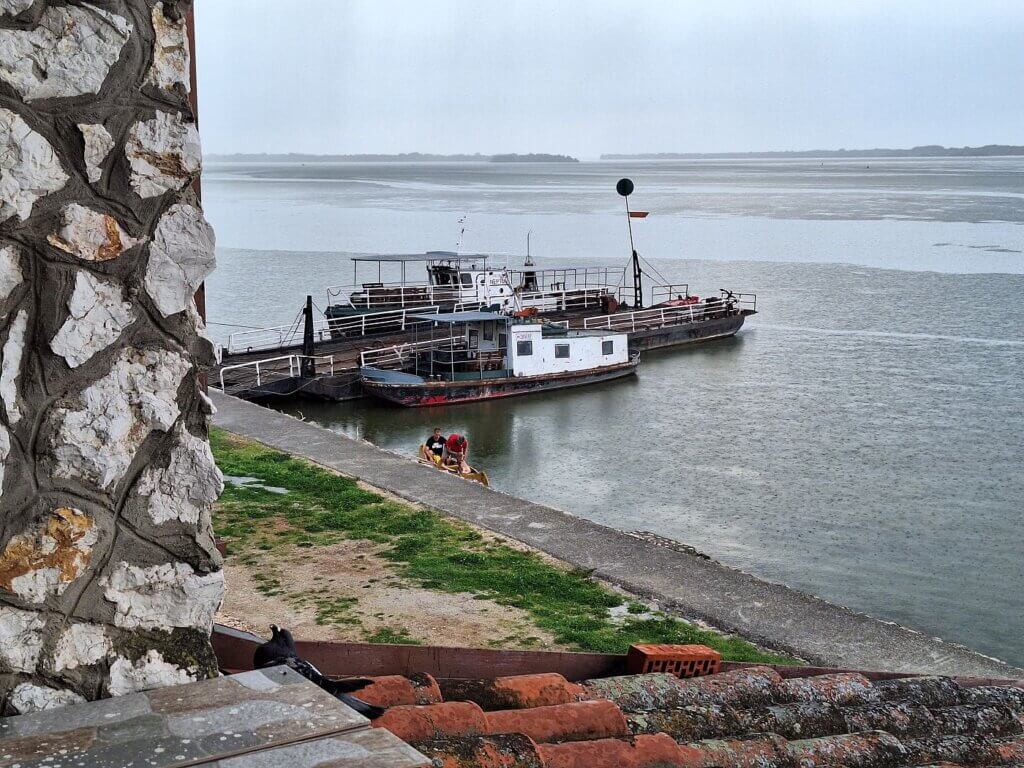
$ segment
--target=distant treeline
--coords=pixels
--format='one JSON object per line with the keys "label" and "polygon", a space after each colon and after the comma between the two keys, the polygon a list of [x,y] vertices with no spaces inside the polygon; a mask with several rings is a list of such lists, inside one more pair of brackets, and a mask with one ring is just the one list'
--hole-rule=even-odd
{"label": "distant treeline", "polygon": [[699,153],[652,153],[630,154],[601,154],[601,160],[674,159],[812,158],[887,157],[973,157],[1019,155],[1024,155],[1024,146],[1006,145],[988,145],[977,147],[944,147],[940,145],[927,145],[904,149],[888,149],[882,148],[850,150],[843,149],[835,150]]}
{"label": "distant treeline", "polygon": [[323,162],[434,162],[457,161],[500,162],[579,162],[574,158],[566,155],[544,154],[510,154],[488,155],[478,153],[472,154],[436,154],[414,152],[395,154],[314,154],[292,153],[283,154],[253,153],[211,154],[204,156],[207,161],[314,163]]}

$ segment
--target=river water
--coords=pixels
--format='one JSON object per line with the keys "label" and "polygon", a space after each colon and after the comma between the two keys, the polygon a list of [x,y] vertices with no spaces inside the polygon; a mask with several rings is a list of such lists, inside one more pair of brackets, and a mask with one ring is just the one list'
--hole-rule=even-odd
{"label": "river water", "polygon": [[703,295],[724,286],[757,292],[758,311],[738,337],[691,349],[646,353],[637,378],[559,393],[431,410],[401,410],[366,401],[332,405],[304,402],[285,407],[334,429],[410,455],[434,425],[469,435],[473,462],[487,469],[494,487],[626,530],[647,530],[685,542],[728,564],[887,620],[898,622],[1024,665],[1024,526],[1024,159],[874,160],[854,162],[809,160],[553,164],[209,165],[203,177],[204,202],[218,235],[219,268],[207,285],[211,330],[222,340],[237,326],[291,323],[308,291],[322,307],[327,286],[351,281],[351,254],[452,248],[465,215],[463,250],[522,254],[528,229],[538,262],[623,265],[629,250],[615,180],[629,174],[637,184],[632,206],[653,212],[634,229],[639,249],[665,277]]}

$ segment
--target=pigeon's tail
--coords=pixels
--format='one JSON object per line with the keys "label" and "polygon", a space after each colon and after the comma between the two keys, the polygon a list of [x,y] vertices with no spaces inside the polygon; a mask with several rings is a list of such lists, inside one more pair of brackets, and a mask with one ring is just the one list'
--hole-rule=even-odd
{"label": "pigeon's tail", "polygon": [[338,694],[337,698],[351,708],[371,720],[379,717],[384,714],[385,710],[383,708],[369,704],[354,696],[347,694]]}
{"label": "pigeon's tail", "polygon": [[338,696],[342,694],[355,692],[364,688],[373,683],[372,679],[361,677],[344,678],[339,680],[334,680],[324,677],[322,681],[318,681],[319,685],[333,695]]}

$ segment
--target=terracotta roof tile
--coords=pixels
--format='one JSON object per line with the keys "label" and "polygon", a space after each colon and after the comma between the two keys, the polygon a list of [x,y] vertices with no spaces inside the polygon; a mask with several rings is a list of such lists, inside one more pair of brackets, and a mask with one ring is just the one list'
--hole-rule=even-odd
{"label": "terracotta roof tile", "polygon": [[481,735],[487,733],[487,726],[483,711],[476,704],[469,702],[445,702],[436,704],[400,706],[391,708],[373,722],[373,726],[386,728],[399,738],[405,741],[415,743],[440,738],[469,735]]}
{"label": "terracotta roof tile", "polygon": [[543,761],[544,768],[695,768],[702,765],[688,760],[672,738],[664,734],[651,735],[641,735],[629,740],[621,739],[612,739],[562,744],[538,744],[538,750]]}
{"label": "terracotta roof tile", "polygon": [[441,689],[446,700],[474,701],[486,711],[527,708],[570,703],[588,698],[583,686],[567,681],[561,674],[553,673],[500,677],[490,680],[443,680]]}
{"label": "terracotta roof tile", "polygon": [[383,707],[390,707],[402,705],[421,705],[442,702],[442,695],[436,680],[430,675],[420,674],[407,677],[398,675],[375,677],[371,685],[359,690],[359,697],[368,703]]}
{"label": "terracotta roof tile", "polygon": [[599,700],[555,705],[528,709],[507,710],[484,713],[488,733],[524,733],[539,743],[551,742],[588,740],[628,736],[627,723],[620,709],[611,701]]}
{"label": "terracotta roof tile", "polygon": [[942,677],[913,677],[872,682],[862,674],[842,673],[783,679],[772,668],[748,667],[696,678],[681,679],[669,674],[653,673],[594,679],[576,685],[555,674],[512,676],[486,680],[460,681],[394,677],[380,678],[359,694],[375,702],[431,702],[393,706],[373,725],[388,728],[447,768],[819,768],[887,768],[891,767],[978,768],[1024,766],[1024,689],[998,686],[970,687]]}

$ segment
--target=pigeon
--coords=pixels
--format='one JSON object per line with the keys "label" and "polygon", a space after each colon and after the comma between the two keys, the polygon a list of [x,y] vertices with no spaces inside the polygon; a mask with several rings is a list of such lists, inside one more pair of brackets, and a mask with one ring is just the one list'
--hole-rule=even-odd
{"label": "pigeon", "polygon": [[272,639],[257,647],[254,654],[254,669],[260,669],[280,665],[287,666],[326,691],[356,711],[370,719],[376,718],[384,713],[384,709],[366,702],[349,694],[370,685],[373,681],[367,678],[357,677],[335,680],[329,679],[312,664],[300,657],[297,653],[294,641],[289,630],[280,628],[276,625],[271,625]]}

